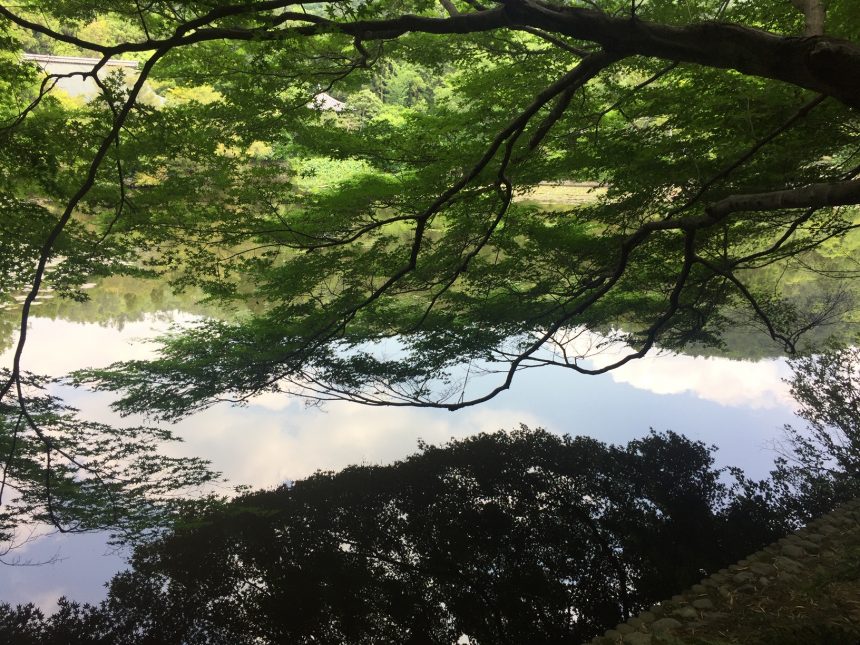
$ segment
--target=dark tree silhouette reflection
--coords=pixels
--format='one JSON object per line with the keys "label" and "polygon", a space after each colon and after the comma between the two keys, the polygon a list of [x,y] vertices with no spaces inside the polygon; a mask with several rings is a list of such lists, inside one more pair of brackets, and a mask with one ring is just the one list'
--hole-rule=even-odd
{"label": "dark tree silhouette reflection", "polygon": [[118,643],[453,643],[465,633],[476,643],[577,643],[768,542],[787,528],[749,484],[727,484],[726,472],[714,467],[713,449],[669,431],[615,447],[587,437],[565,437],[523,427],[516,431],[480,435],[438,447],[422,445],[419,453],[389,466],[355,465],[337,473],[319,473],[281,488],[246,495],[208,518],[136,551],[132,569],[113,578],[109,599],[99,608],[75,609]]}

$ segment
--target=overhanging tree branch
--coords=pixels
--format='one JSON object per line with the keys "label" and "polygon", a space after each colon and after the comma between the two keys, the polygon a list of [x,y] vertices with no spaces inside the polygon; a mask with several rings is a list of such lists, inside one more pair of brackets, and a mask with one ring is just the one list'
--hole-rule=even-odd
{"label": "overhanging tree branch", "polygon": [[764,193],[735,195],[727,197],[707,207],[706,213],[716,219],[721,219],[732,213],[744,211],[760,212],[796,208],[817,208],[850,205],[860,203],[860,180],[814,184],[800,188],[772,191]]}
{"label": "overhanging tree branch", "polygon": [[[639,55],[724,69],[734,69],[745,74],[778,80],[832,96],[852,107],[860,107],[860,90],[850,70],[860,69],[860,48],[849,42],[822,36],[807,38],[786,37],[735,24],[706,22],[684,26],[665,25],[642,20],[611,16],[596,10],[562,6],[533,0],[511,0],[496,8],[444,18],[408,15],[388,19],[342,22],[310,14],[270,14],[275,10],[300,3],[281,0],[221,7],[191,21],[180,24],[170,38],[106,46],[64,35],[22,18],[0,5],[0,14],[19,25],[62,41],[110,56],[133,52],[150,51],[214,39],[273,40],[329,33],[342,33],[368,40],[396,38],[410,32],[434,34],[465,34],[507,28],[517,29],[525,27],[597,44],[620,57]],[[261,28],[215,27],[219,20],[235,15],[259,16],[265,24]],[[291,20],[314,21],[313,25],[276,28]]]}
{"label": "overhanging tree branch", "polygon": [[[859,202],[860,194],[852,182],[815,183],[800,189],[797,184],[816,180],[810,177],[818,164],[826,165],[839,154],[844,162],[845,144],[837,150],[812,153],[778,175],[781,186],[785,176],[796,177],[795,186],[777,191],[746,193],[763,187],[751,177],[766,165],[771,148],[757,154],[785,132],[800,136],[800,129],[792,127],[831,95],[847,106],[860,106],[860,91],[846,70],[860,70],[860,55],[855,44],[824,37],[794,38],[734,24],[707,22],[682,25],[660,24],[641,19],[638,15],[609,15],[600,11],[531,0],[513,0],[488,8],[473,0],[467,4],[476,10],[463,13],[447,0],[443,0],[450,16],[426,15],[399,14],[388,10],[369,8],[358,21],[349,10],[307,11],[294,2],[261,2],[222,6],[190,20],[181,18],[181,7],[169,7],[174,14],[156,35],[148,31],[146,40],[107,47],[82,41],[77,46],[93,46],[105,57],[141,51],[182,52],[191,57],[210,48],[198,46],[223,40],[236,45],[235,69],[251,59],[266,69],[259,73],[274,85],[264,101],[272,98],[274,119],[283,119],[281,92],[293,89],[288,81],[315,82],[326,73],[340,81],[341,70],[317,69],[313,77],[312,61],[344,60],[351,40],[359,54],[342,73],[343,77],[368,64],[369,56],[363,43],[398,38],[411,39],[410,34],[426,34],[413,40],[422,43],[446,43],[449,35],[490,34],[487,38],[477,37],[466,46],[481,52],[504,52],[504,47],[494,49],[486,44],[489,40],[515,48],[517,64],[522,64],[523,40],[531,52],[538,41],[511,32],[527,32],[560,48],[558,52],[545,47],[535,51],[545,66],[534,75],[540,78],[557,78],[558,70],[569,68],[569,54],[583,57],[580,66],[540,91],[526,108],[510,118],[497,110],[520,110],[523,88],[530,87],[525,73],[495,99],[471,96],[484,109],[471,111],[472,123],[462,123],[465,134],[476,158],[464,163],[455,146],[427,144],[435,153],[424,155],[429,161],[416,162],[417,156],[375,151],[360,159],[373,159],[374,171],[383,168],[392,175],[411,178],[426,172],[426,166],[439,173],[431,180],[414,181],[414,198],[392,199],[384,206],[394,212],[378,217],[366,213],[384,201],[368,201],[363,211],[352,211],[353,219],[344,218],[328,228],[314,221],[305,232],[288,224],[287,209],[295,207],[299,218],[302,199],[271,200],[271,212],[260,216],[252,210],[259,203],[251,202],[240,214],[250,215],[251,224],[226,224],[216,216],[213,224],[189,217],[192,224],[176,230],[196,230],[207,253],[214,246],[226,264],[241,256],[279,247],[318,252],[307,259],[332,263],[319,270],[322,276],[310,276],[306,290],[293,296],[310,313],[304,326],[294,324],[297,308],[285,302],[280,319],[274,316],[249,332],[249,347],[259,336],[271,342],[265,360],[254,363],[258,355],[251,351],[233,356],[234,362],[209,355],[205,357],[218,363],[218,378],[229,384],[212,386],[216,398],[235,393],[240,401],[265,388],[277,388],[280,380],[308,383],[320,393],[375,404],[386,404],[386,395],[405,405],[418,403],[454,409],[486,400],[509,386],[514,372],[546,360],[537,353],[555,339],[553,335],[603,309],[604,322],[610,321],[616,308],[622,309],[635,285],[642,295],[649,318],[637,319],[639,347],[627,357],[599,371],[608,371],[642,355],[662,339],[688,338],[702,330],[699,300],[706,286],[726,284],[696,258],[708,256],[723,228],[727,234],[733,224],[748,224],[755,237],[754,243],[772,248],[752,252],[772,257],[802,246],[785,243],[803,227],[815,225],[807,216],[781,214],[767,219],[736,216],[742,212],[761,213],[794,208],[812,209]],[[695,119],[679,119],[681,135],[662,125],[679,106],[653,99],[659,92],[651,92],[632,108],[642,113],[625,115],[626,123],[610,123],[619,150],[627,150],[632,161],[645,168],[638,151],[618,143],[649,131],[654,133],[653,166],[665,169],[666,177],[656,177],[654,191],[631,191],[631,197],[612,195],[603,203],[574,213],[546,215],[554,220],[536,234],[548,237],[570,235],[571,245],[591,245],[578,264],[563,257],[555,266],[536,266],[523,262],[506,277],[492,284],[492,270],[482,266],[482,251],[489,248],[496,253],[530,253],[527,245],[518,246],[518,238],[530,236],[529,225],[538,230],[537,216],[512,204],[513,188],[519,169],[525,169],[523,186],[533,186],[541,179],[536,172],[530,174],[525,160],[547,169],[547,177],[601,179],[612,174],[594,160],[603,158],[594,151],[585,152],[582,167],[575,167],[580,122],[616,110],[619,102],[600,87],[583,94],[581,106],[571,106],[571,99],[582,85],[614,62],[624,60],[622,85],[636,91],[646,85],[669,89],[664,74],[678,66],[678,77],[686,83],[709,82],[717,77],[709,71],[696,70],[696,66],[727,70],[792,84],[796,91],[785,101],[793,106],[807,95],[802,87],[819,92],[783,124],[745,151],[737,140],[721,139],[717,128],[704,134],[718,139],[717,146],[690,144],[699,156],[689,165],[696,165],[696,172],[683,170],[688,142],[696,140]],[[332,369],[328,382],[320,356],[337,363],[336,351],[358,347],[364,329],[369,341],[411,334],[432,334],[460,302],[478,302],[474,294],[492,294],[494,289],[507,292],[515,304],[526,303],[505,322],[513,332],[492,346],[463,350],[469,355],[502,356],[510,369],[502,386],[488,395],[452,405],[442,400],[428,401],[430,375],[418,369],[386,372],[388,364],[370,362],[363,382]],[[247,79],[243,78],[244,87],[225,101],[248,129],[244,132],[226,126],[217,131],[223,141],[247,139],[247,131],[266,130],[252,121]],[[138,386],[156,389],[163,383],[177,385],[174,391],[183,402],[193,398],[194,384],[181,380],[195,374],[182,363],[176,367],[181,376],[160,374],[163,381],[140,382]],[[774,84],[747,82],[736,73],[723,74],[720,91],[739,85],[752,95],[772,89]],[[730,177],[732,194],[704,209],[702,199],[716,183]],[[434,118],[457,123],[457,111],[471,109],[460,104],[447,113],[427,111],[427,122],[417,119],[408,125],[418,131]],[[498,311],[481,303],[474,305],[478,325],[493,326]],[[408,128],[386,124],[386,133],[375,140],[382,149]],[[563,137],[546,137],[548,130],[569,120],[575,124]],[[221,77],[218,82],[225,95],[235,89],[236,75]],[[525,223],[520,231],[512,230],[511,240],[498,232],[518,224],[509,213],[515,212]],[[790,112],[774,106],[772,102],[760,101],[757,106],[778,114],[777,122]],[[632,183],[616,173],[617,185],[609,188],[622,193]],[[714,153],[737,159],[728,166],[708,156]],[[485,269],[489,277],[482,283],[473,279],[476,267]],[[773,122],[757,118],[755,131],[767,131]],[[698,174],[699,164],[711,169],[724,168],[707,180],[707,173]],[[569,273],[547,288],[548,273]],[[687,192],[694,196],[678,208],[674,198]],[[451,365],[451,359],[441,351],[435,355],[441,366]],[[299,119],[292,123],[284,119],[283,132],[299,123],[299,130],[308,126]],[[446,60],[447,52],[441,49],[432,56],[434,64]],[[366,241],[372,242],[382,259],[366,253]],[[649,282],[632,275],[640,270],[657,277]],[[846,109],[832,101],[827,108],[845,114]],[[149,230],[161,232],[166,224],[156,220]],[[389,308],[402,315],[402,320],[388,320]],[[254,242],[242,248],[217,249],[246,241]],[[51,38],[55,32],[35,25],[35,30]],[[352,261],[365,266],[364,273],[345,265]],[[497,83],[504,79],[503,67],[494,68]],[[518,338],[516,349],[506,353],[510,338]],[[442,302],[451,309],[433,308],[445,295],[452,296]],[[574,363],[571,367],[585,373],[599,373]],[[688,327],[679,331],[672,325],[678,319]],[[354,129],[348,136],[351,146],[357,146]],[[294,44],[299,53],[293,58],[286,54]],[[397,380],[403,374],[416,374],[413,380]],[[325,210],[321,208],[308,214],[309,221]],[[619,164],[627,161],[622,152],[615,157]],[[777,170],[765,168],[765,176],[777,175]],[[529,155],[539,146],[548,153]],[[189,66],[184,75],[194,77],[194,68]],[[820,177],[839,176],[831,171],[821,173]],[[115,149],[120,134],[117,130],[112,140]],[[643,58],[670,60],[668,65]],[[733,269],[726,251],[725,256],[727,270]],[[497,88],[483,87],[488,97]],[[123,166],[118,166],[122,193]],[[494,190],[499,199],[493,202],[488,197]],[[271,329],[286,330],[279,338]],[[461,44],[467,40],[460,37],[449,40]],[[284,231],[289,235],[286,241],[277,238]],[[486,139],[476,140],[476,133],[485,133]],[[315,48],[332,48],[319,55]],[[571,222],[582,216],[581,227]],[[730,101],[721,101],[720,106],[735,105]],[[453,285],[464,284],[463,294]],[[253,235],[272,237],[252,240]],[[304,59],[305,47],[312,53]],[[268,56],[277,62],[269,66]],[[368,129],[371,138],[379,134]],[[553,247],[549,241],[541,249]],[[724,296],[725,288],[714,300]]]}

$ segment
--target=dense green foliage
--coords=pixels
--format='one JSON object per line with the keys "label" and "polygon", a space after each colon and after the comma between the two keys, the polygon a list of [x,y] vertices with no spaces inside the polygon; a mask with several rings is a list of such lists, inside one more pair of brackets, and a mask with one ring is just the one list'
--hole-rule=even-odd
{"label": "dense green foliage", "polygon": [[798,415],[808,423],[804,429],[786,427],[786,443],[782,447],[783,456],[778,462],[778,483],[786,489],[794,490],[792,512],[805,519],[811,519],[825,512],[839,502],[860,495],[860,347],[856,346],[840,349],[830,349],[815,356],[797,358],[791,361],[794,376],[791,382],[793,396],[799,405]]}
{"label": "dense green foliage", "polygon": [[[24,211],[39,208],[48,226],[60,212],[58,234],[48,251],[47,283],[71,290],[90,274],[128,270],[132,256],[171,278],[175,286],[200,288],[225,309],[239,309],[252,293],[266,308],[236,320],[208,322],[166,341],[161,361],[120,365],[83,378],[124,393],[123,409],[176,417],[216,401],[273,389],[368,402],[456,407],[479,401],[509,386],[517,369],[548,363],[588,372],[570,330],[622,331],[633,359],[657,343],[665,347],[720,345],[722,330],[751,318],[789,351],[812,323],[826,321],[851,308],[837,288],[801,312],[783,296],[780,277],[799,253],[807,264],[814,249],[853,230],[857,217],[837,191],[853,190],[856,115],[851,83],[818,71],[817,49],[793,71],[770,61],[811,45],[796,38],[804,19],[788,2],[652,2],[634,4],[606,2],[547,8],[558,20],[545,22],[528,1],[496,6],[327,2],[297,11],[290,1],[257,4],[195,3],[51,3],[29,2],[3,15],[7,128],[0,167],[11,222],[33,219]],[[132,88],[106,82],[104,99],[83,105],[48,94],[17,120],[39,80],[32,64],[15,62],[21,49],[141,59],[141,81]],[[547,211],[519,198],[544,181],[598,180],[607,188],[588,203]],[[849,78],[856,24],[852,2],[831,2],[820,44]],[[32,261],[47,231],[32,231],[30,246],[6,250],[11,286],[32,283]],[[352,105],[341,112],[309,108],[321,88]],[[713,34],[712,48],[693,52],[696,30]],[[775,263],[781,267],[764,279],[752,270]],[[812,190],[828,182],[837,188],[823,196]],[[485,370],[502,373],[496,380],[475,378]],[[164,101],[140,99],[155,89]],[[736,34],[723,52],[720,38]]]}

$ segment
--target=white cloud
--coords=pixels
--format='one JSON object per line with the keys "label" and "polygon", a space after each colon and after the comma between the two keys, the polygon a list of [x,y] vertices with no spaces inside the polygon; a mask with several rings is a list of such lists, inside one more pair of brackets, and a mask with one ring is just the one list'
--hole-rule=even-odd
{"label": "white cloud", "polygon": [[277,485],[281,482],[305,477],[317,470],[337,470],[356,463],[386,464],[416,452],[419,439],[432,444],[443,443],[452,438],[461,438],[478,433],[510,428],[521,421],[533,426],[542,424],[535,415],[511,410],[471,410],[454,414],[448,412],[400,408],[373,408],[347,403],[331,403],[323,409],[291,407],[288,415],[252,405],[241,409],[218,406],[181,422],[177,429],[186,442],[176,448],[184,454],[206,456],[234,482],[260,487]]}
{"label": "white cloud", "polygon": [[715,357],[694,357],[679,355],[650,355],[629,363],[612,373],[612,380],[659,394],[674,394],[689,392],[702,399],[733,407],[769,408],[782,407],[793,407],[793,401],[789,393],[789,386],[781,380],[790,374],[784,361],[772,360],[754,362],[745,360],[741,369],[737,361]]}
{"label": "white cloud", "polygon": [[[717,357],[696,357],[666,352],[653,351],[644,357],[633,360],[609,372],[615,382],[628,384],[636,388],[663,395],[669,394],[692,393],[698,398],[733,407],[767,408],[794,407],[788,385],[781,380],[791,374],[784,360],[741,361]],[[600,335],[577,330],[560,339],[572,353],[584,357],[592,368],[606,367],[633,351],[622,342],[609,343]]]}
{"label": "white cloud", "polygon": [[[28,327],[27,340],[22,357],[22,368],[27,371],[47,375],[58,376],[83,367],[99,367],[121,360],[145,359],[154,356],[157,345],[149,341],[167,331],[172,323],[161,317],[149,317],[143,320],[125,323],[122,327],[94,325],[42,318],[32,318]],[[10,368],[14,352],[14,346],[0,354],[0,362]],[[196,319],[186,315],[177,315],[172,322],[189,323]]]}
{"label": "white cloud", "polygon": [[[248,406],[236,408],[223,404],[185,419],[171,428],[185,442],[167,447],[168,454],[206,457],[233,482],[259,487],[276,485],[284,480],[304,477],[319,469],[336,470],[355,463],[386,463],[416,452],[418,439],[431,443],[442,443],[452,438],[509,428],[521,421],[537,426],[541,421],[534,415],[519,411],[481,407],[451,413],[446,411],[405,408],[374,408],[346,403],[329,403],[323,408],[305,407],[300,400],[285,394],[265,393],[254,398]],[[85,366],[102,366],[118,360],[143,359],[153,356],[156,345],[147,341],[169,329],[171,323],[159,317],[126,324],[123,329],[34,317],[31,323],[23,363],[24,369],[42,374],[61,375]],[[134,417],[123,419],[109,409],[111,395],[61,388],[60,394],[70,403],[82,409],[86,418],[118,425],[146,423],[144,419]],[[11,361],[12,353],[10,349],[0,357],[8,365]],[[190,322],[195,319],[185,315],[173,322]]]}

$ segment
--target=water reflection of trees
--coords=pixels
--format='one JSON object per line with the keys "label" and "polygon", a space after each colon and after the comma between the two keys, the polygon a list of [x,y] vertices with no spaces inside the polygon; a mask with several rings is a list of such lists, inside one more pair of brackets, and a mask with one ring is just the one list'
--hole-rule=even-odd
{"label": "water reflection of trees", "polygon": [[[76,410],[48,392],[51,379],[26,373],[21,376],[22,391],[0,401],[0,454],[4,458],[0,480],[0,542],[5,543],[0,562],[9,563],[14,558],[2,559],[21,542],[21,530],[33,537],[27,527],[42,527],[61,532],[111,531],[117,541],[137,541],[151,538],[166,528],[181,509],[204,508],[209,500],[204,493],[219,475],[209,470],[209,462],[195,457],[172,457],[164,454],[166,444],[177,439],[169,430],[143,426],[114,427],[82,418]],[[182,495],[197,497],[196,501],[184,500]],[[0,371],[0,377],[8,379],[8,371]]]}
{"label": "water reflection of trees", "polygon": [[32,606],[0,606],[0,638],[12,642],[240,644],[247,643],[453,643],[466,634],[472,643],[579,643],[652,604],[668,597],[857,494],[860,459],[860,355],[855,347],[794,360],[792,389],[807,429],[786,428],[787,441],[768,480],[752,481],[736,468],[715,468],[715,449],[671,432],[655,433],[622,446],[528,429],[479,435],[440,446],[420,445],[420,452],[390,466],[359,465],[246,495],[203,516],[190,512],[174,532],[136,549],[130,570],[113,577],[108,598],[96,608],[61,599],[59,612],[47,618]]}
{"label": "water reflection of trees", "polygon": [[108,601],[96,612],[114,642],[228,643],[452,643],[465,633],[477,643],[571,642],[578,643],[779,536],[789,525],[742,480],[732,480],[714,466],[713,449],[672,433],[656,434],[616,447],[585,437],[570,438],[525,428],[510,433],[485,434],[439,447],[422,446],[421,452],[391,466],[354,466],[337,473],[319,473],[305,480],[247,496],[162,541],[137,549],[131,570],[114,577]]}

